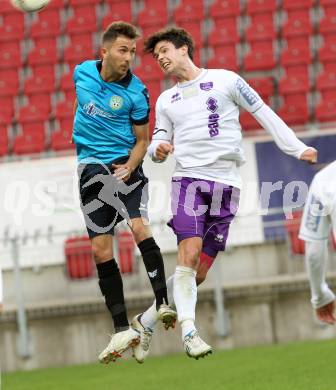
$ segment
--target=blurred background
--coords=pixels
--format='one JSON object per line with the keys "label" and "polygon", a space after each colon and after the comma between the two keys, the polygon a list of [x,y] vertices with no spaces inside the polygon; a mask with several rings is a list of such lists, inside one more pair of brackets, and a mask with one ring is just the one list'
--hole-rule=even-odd
{"label": "blurred background", "polygon": [[[99,290],[89,245],[78,203],[76,165],[73,147],[69,142],[72,132],[72,113],[75,96],[72,78],[73,66],[86,59],[99,58],[99,41],[101,33],[111,21],[122,20],[134,23],[145,36],[171,23],[185,28],[194,36],[196,45],[195,62],[198,66],[233,70],[242,75],[303,141],[319,149],[319,165],[310,167],[282,154],[249,113],[241,112],[241,119],[247,163],[241,170],[244,183],[239,212],[230,232],[227,251],[219,256],[206,282],[200,287],[197,308],[197,325],[207,341],[217,349],[335,337],[335,330],[316,321],[310,305],[309,287],[304,267],[304,246],[297,236],[307,187],[318,169],[335,159],[336,135],[336,0],[118,0],[52,0],[46,9],[37,14],[24,14],[15,10],[7,0],[0,0],[0,181],[0,266],[3,271],[4,294],[3,309],[0,315],[0,348],[1,370],[8,371],[95,362],[99,351],[106,345],[112,326]],[[170,214],[169,198],[170,180],[175,161],[171,160],[158,166],[146,159],[144,169],[150,180],[150,215],[153,232],[164,254],[167,276],[173,273],[176,262],[176,239],[166,224]],[[152,293],[145,270],[127,227],[121,223],[117,231],[115,249],[123,277],[129,317],[144,310],[152,301]],[[142,54],[141,39],[133,71],[148,85],[152,109],[161,91],[172,85],[172,81],[164,78],[151,56]],[[159,330],[153,341],[152,355],[181,352],[180,332]],[[331,239],[328,280],[331,287],[336,286],[336,244]],[[151,132],[155,112],[151,111]]]}

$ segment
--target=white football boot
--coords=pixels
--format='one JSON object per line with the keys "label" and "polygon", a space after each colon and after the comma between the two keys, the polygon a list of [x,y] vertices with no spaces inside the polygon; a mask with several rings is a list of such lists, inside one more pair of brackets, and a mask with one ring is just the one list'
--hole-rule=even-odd
{"label": "white football boot", "polygon": [[200,337],[197,331],[195,330],[186,335],[183,341],[184,348],[188,356],[196,359],[197,361],[199,357],[204,357],[207,355],[212,353],[212,347],[205,343]]}
{"label": "white football boot", "polygon": [[158,311],[158,316],[159,320],[163,323],[166,330],[170,328],[175,328],[176,321],[177,317],[177,315],[176,311],[172,309],[169,305],[165,304],[161,304]]}
{"label": "white football boot", "polygon": [[139,363],[143,363],[149,353],[150,345],[154,331],[150,328],[146,328],[141,324],[140,319],[139,320],[140,315],[136,315],[133,319],[131,325],[135,330],[139,332],[140,336],[140,341],[137,345],[133,347],[133,355],[137,362]]}
{"label": "white football boot", "polygon": [[117,333],[112,336],[110,341],[108,345],[100,354],[98,359],[102,363],[108,364],[110,361],[115,362],[117,358],[120,358],[123,352],[129,348],[139,344],[140,340],[140,336],[139,332],[134,329],[130,327],[128,330],[122,331]]}

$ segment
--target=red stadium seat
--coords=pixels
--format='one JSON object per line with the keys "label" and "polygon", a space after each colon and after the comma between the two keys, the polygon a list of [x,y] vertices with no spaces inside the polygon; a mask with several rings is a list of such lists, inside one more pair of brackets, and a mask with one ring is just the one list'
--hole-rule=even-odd
{"label": "red stadium seat", "polygon": [[49,38],[45,38],[41,39],[35,39],[35,46],[33,50],[29,53],[28,58],[28,65],[32,66],[51,64],[55,64],[58,59],[58,53],[56,44],[55,39]]}
{"label": "red stadium seat", "polygon": [[309,117],[307,105],[307,98],[306,94],[292,94],[288,95],[283,95],[283,104],[280,108],[276,110],[277,114],[289,125],[303,125],[308,121]]}
{"label": "red stadium seat", "polygon": [[312,56],[310,50],[310,46],[309,37],[299,37],[297,38],[292,38],[287,40],[287,48],[282,51],[280,60],[282,65],[287,66],[305,64],[310,64],[312,60]]}
{"label": "red stadium seat", "polygon": [[1,13],[2,15],[9,14],[18,14],[21,12],[15,8],[11,5],[10,1],[1,1]]}
{"label": "red stadium seat", "polygon": [[324,43],[323,41],[323,46],[319,49],[318,54],[319,60],[324,63],[327,62],[335,62],[336,60],[336,33],[332,34],[324,35],[323,37]]}
{"label": "red stadium seat", "polygon": [[1,17],[0,32],[0,42],[9,41],[21,41],[24,37],[24,13],[14,13],[12,14],[6,14]]}
{"label": "red stadium seat", "polygon": [[60,119],[59,122],[59,130],[55,132],[52,134],[51,143],[51,149],[56,151],[61,150],[65,150],[72,149],[74,148],[74,144],[69,142],[70,141],[72,137],[73,125],[73,119],[71,118],[68,118],[64,119]]}
{"label": "red stadium seat", "polygon": [[0,71],[0,97],[9,96],[14,96],[18,94],[19,88],[19,78],[18,71],[15,69],[10,69],[12,70],[8,70]]}
{"label": "red stadium seat", "polygon": [[0,135],[1,133],[0,142],[0,157],[7,155],[9,151],[9,143],[8,130],[7,125],[0,124]]}
{"label": "red stadium seat", "polygon": [[38,94],[51,93],[54,91],[55,85],[55,79],[54,68],[51,64],[46,66],[39,66],[34,68],[32,76],[29,79],[25,80],[24,91],[25,94],[28,95]]}
{"label": "red stadium seat", "polygon": [[282,27],[282,33],[285,38],[293,37],[298,36],[308,36],[313,34],[313,29],[310,17],[309,9],[303,9],[299,10],[297,9],[287,11],[287,19],[285,23]]}
{"label": "red stadium seat", "polygon": [[273,20],[273,13],[263,13],[259,14],[251,15],[250,20],[251,18],[249,27],[245,31],[245,38],[248,42],[260,40],[264,41],[274,39],[276,38],[276,33],[275,26]]}
{"label": "red stadium seat", "polygon": [[34,21],[31,26],[30,33],[30,37],[35,38],[33,39],[39,38],[43,38],[54,37],[58,36],[61,32],[61,25],[60,14],[57,9],[53,10],[46,9],[42,12],[38,13],[38,15]]}
{"label": "red stadium seat", "polygon": [[154,25],[148,25],[146,26],[142,26],[141,29],[141,33],[142,37],[141,38],[137,40],[137,53],[142,54],[143,54],[143,48],[144,40],[149,36],[158,31],[158,26]]}
{"label": "red stadium seat", "polygon": [[74,89],[73,72],[74,71],[70,71],[68,72],[63,74],[60,79],[59,83],[59,87],[60,91],[64,92],[67,91],[71,91]]}
{"label": "red stadium seat", "polygon": [[318,76],[316,84],[316,89],[320,91],[322,90],[331,89],[336,90],[336,60],[335,62],[325,63],[324,66],[323,72]]}
{"label": "red stadium seat", "polygon": [[91,32],[95,32],[97,29],[97,22],[95,10],[95,7],[91,6],[84,5],[84,6],[73,8],[73,16],[66,22],[65,29],[66,33],[71,34],[83,34]]}
{"label": "red stadium seat", "polygon": [[183,22],[198,22],[202,21],[205,17],[204,6],[203,1],[185,0],[181,0],[180,5],[174,9],[173,14],[173,18],[174,22],[180,25],[182,21]]}
{"label": "red stadium seat", "polygon": [[273,51],[273,41],[256,41],[250,43],[250,52],[245,56],[244,63],[244,67],[245,71],[254,71],[269,70],[274,68],[276,64]]}
{"label": "red stadium seat", "polygon": [[147,82],[146,85],[147,89],[148,89],[150,101],[150,105],[152,105],[155,107],[156,102],[158,98],[161,93],[161,81],[157,80],[152,80],[154,81]]}
{"label": "red stadium seat", "polygon": [[336,91],[334,90],[326,90],[321,92],[321,98],[320,102],[317,106],[315,111],[316,117],[320,122],[332,122],[336,121]]}
{"label": "red stadium seat", "polygon": [[299,9],[308,9],[313,7],[315,2],[315,0],[282,0],[282,7],[284,10]]}
{"label": "red stadium seat", "polygon": [[214,1],[209,7],[209,14],[213,19],[220,18],[224,18],[232,16],[236,17],[240,15],[240,0],[214,0]]}
{"label": "red stadium seat", "polygon": [[103,2],[103,0],[85,0],[85,2],[82,0],[67,0],[69,6],[74,7],[83,6],[83,4],[92,6],[97,5]]}
{"label": "red stadium seat", "polygon": [[8,42],[0,43],[0,69],[12,69],[14,63],[17,67],[21,66],[22,58],[21,60],[20,46],[19,42],[14,41],[16,42]]}
{"label": "red stadium seat", "polygon": [[70,63],[79,63],[88,58],[93,58],[95,55],[93,43],[93,38],[91,34],[78,34],[70,36],[70,41],[68,45],[64,50],[63,58],[65,62]]}
{"label": "red stadium seat", "polygon": [[222,68],[234,71],[238,71],[238,63],[236,49],[236,45],[225,45],[221,46],[216,46],[212,47],[213,53],[213,57],[208,60],[207,65],[208,68]]}
{"label": "red stadium seat", "polygon": [[271,13],[276,11],[277,7],[277,1],[275,0],[248,0],[246,3],[246,11],[248,15],[250,15],[258,13]]}
{"label": "red stadium seat", "polygon": [[264,99],[262,100],[266,100],[274,94],[274,80],[270,77],[264,77],[260,78],[251,78],[247,79],[248,84]]}
{"label": "red stadium seat", "polygon": [[214,24],[210,33],[209,32],[208,41],[209,46],[223,45],[228,44],[234,44],[239,42],[238,30],[237,25],[237,19],[234,17],[228,18],[214,19]]}
{"label": "red stadium seat", "polygon": [[152,56],[148,54],[144,54],[141,58],[141,62],[138,66],[133,69],[134,74],[139,77],[142,81],[146,82],[152,80],[160,80],[164,78],[164,74],[163,73],[156,62]]}
{"label": "red stadium seat", "polygon": [[124,20],[130,22],[132,21],[132,6],[130,1],[122,1],[118,2],[110,1],[106,1],[106,5],[107,3],[109,5],[109,9],[107,13],[104,17],[102,21],[102,29],[106,29],[108,25],[112,23],[113,21]]}
{"label": "red stadium seat", "polygon": [[49,95],[33,95],[29,97],[29,101],[25,106],[21,107],[18,113],[18,120],[20,123],[29,122],[41,122],[47,120],[49,116],[51,108]]}
{"label": "red stadium seat", "polygon": [[39,153],[44,151],[45,147],[45,127],[43,122],[34,122],[22,125],[22,134],[17,136],[14,140],[13,147],[13,152],[18,155],[26,154]]}
{"label": "red stadium seat", "polygon": [[14,117],[14,111],[13,98],[11,97],[1,97],[1,102],[0,119],[0,123],[4,125],[8,125],[9,124],[13,121]]}
{"label": "red stadium seat", "polygon": [[168,23],[168,6],[166,0],[163,0],[162,2],[155,0],[144,0],[144,8],[139,12],[137,18],[139,27],[145,27],[151,25],[159,26],[156,28],[159,29]]}
{"label": "red stadium seat", "polygon": [[258,130],[262,129],[262,127],[249,112],[245,111],[242,111],[239,116],[239,121],[241,125],[243,131]]}
{"label": "red stadium seat", "polygon": [[331,33],[336,33],[336,4],[335,2],[333,3],[335,4],[326,6],[323,8],[324,14],[323,18],[320,20],[319,25],[319,30],[322,34]]}
{"label": "red stadium seat", "polygon": [[323,7],[326,6],[331,5],[335,5],[335,0],[319,0],[319,5]]}
{"label": "red stadium seat", "polygon": [[56,113],[56,117],[57,119],[61,119],[68,118],[68,119],[73,117],[74,103],[74,98],[66,98],[66,99],[57,103],[55,111]]}
{"label": "red stadium seat", "polygon": [[53,9],[64,9],[65,6],[68,1],[69,0],[52,0],[48,5],[48,10]]}
{"label": "red stadium seat", "polygon": [[308,92],[310,87],[308,70],[307,66],[303,65],[293,66],[285,68],[285,73],[283,77],[279,82],[279,94],[289,94],[293,93],[304,92],[304,93]]}
{"label": "red stadium seat", "polygon": [[66,273],[69,278],[75,280],[92,278],[95,274],[95,270],[94,263],[92,258],[92,254],[91,245],[89,237],[85,236],[81,236],[79,237],[69,238],[65,240],[64,247],[64,251],[66,263]]}
{"label": "red stadium seat", "polygon": [[201,23],[196,21],[183,21],[179,22],[179,27],[181,27],[187,30],[192,36],[195,43],[195,48],[200,49],[202,45],[203,39],[201,27]]}

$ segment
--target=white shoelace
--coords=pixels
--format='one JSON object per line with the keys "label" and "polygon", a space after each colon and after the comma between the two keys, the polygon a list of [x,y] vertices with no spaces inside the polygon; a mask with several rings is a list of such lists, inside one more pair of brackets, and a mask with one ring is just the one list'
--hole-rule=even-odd
{"label": "white shoelace", "polygon": [[144,351],[148,351],[153,334],[153,331],[149,328],[145,328],[142,333],[143,335],[141,342],[141,345]]}

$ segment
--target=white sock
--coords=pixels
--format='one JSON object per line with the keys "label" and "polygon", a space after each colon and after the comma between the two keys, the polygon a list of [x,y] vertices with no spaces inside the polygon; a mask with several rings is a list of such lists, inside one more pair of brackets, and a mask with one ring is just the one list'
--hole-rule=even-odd
{"label": "white sock", "polygon": [[196,330],[195,325],[193,320],[185,320],[181,323],[182,333],[182,340],[184,340],[185,336],[189,334],[195,330]]}
{"label": "white sock", "polygon": [[[175,271],[174,280],[174,300],[176,307],[178,316],[178,320],[181,324],[182,328],[182,338],[184,339],[185,335],[194,329],[195,329],[194,323],[195,319],[195,310],[197,298],[196,273],[194,269],[188,267],[182,266],[177,266]],[[183,323],[187,320],[188,320],[184,325]]]}
{"label": "white sock", "polygon": [[176,307],[174,299],[174,275],[172,275],[167,279],[166,283],[167,287],[167,295],[169,303],[169,305],[172,309],[176,309]]}
{"label": "white sock", "polygon": [[[159,320],[158,315],[156,308],[156,303],[155,299],[152,305],[152,306],[147,309],[142,315],[140,321],[142,325],[146,328],[154,329],[158,320]],[[166,282],[167,286],[167,291],[169,303],[170,307],[175,308],[173,293],[174,279],[174,275],[173,275],[168,278]]]}
{"label": "white sock", "polygon": [[156,309],[156,302],[154,299],[154,303],[142,314],[140,318],[140,322],[143,326],[145,328],[149,328],[152,330],[154,330],[156,324],[159,319],[158,317],[158,313]]}

